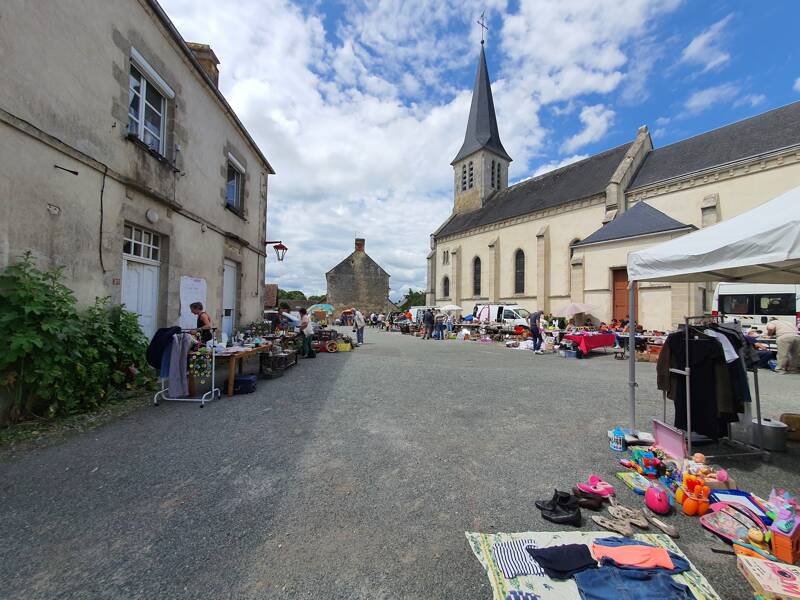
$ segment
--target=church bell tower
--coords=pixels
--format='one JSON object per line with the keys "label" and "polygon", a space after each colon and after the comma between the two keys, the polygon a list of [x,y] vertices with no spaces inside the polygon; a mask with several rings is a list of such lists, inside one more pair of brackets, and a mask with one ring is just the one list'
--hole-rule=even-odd
{"label": "church bell tower", "polygon": [[508,186],[508,168],[512,159],[505,150],[500,139],[485,54],[483,40],[482,40],[479,60],[466,132],[461,148],[451,163],[454,169],[454,213],[465,213],[481,208],[489,197]]}

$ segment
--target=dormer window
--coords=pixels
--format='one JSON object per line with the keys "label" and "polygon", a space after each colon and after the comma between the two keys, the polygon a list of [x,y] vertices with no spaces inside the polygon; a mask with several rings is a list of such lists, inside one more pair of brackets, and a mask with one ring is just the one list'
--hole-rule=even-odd
{"label": "dormer window", "polygon": [[469,160],[468,165],[468,188],[472,190],[474,183],[474,175],[473,162]]}

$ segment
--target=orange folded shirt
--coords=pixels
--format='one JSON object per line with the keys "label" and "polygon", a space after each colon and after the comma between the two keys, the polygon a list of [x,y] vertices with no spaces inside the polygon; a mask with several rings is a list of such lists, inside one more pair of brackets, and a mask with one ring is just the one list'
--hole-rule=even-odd
{"label": "orange folded shirt", "polygon": [[613,547],[594,544],[592,546],[592,554],[597,561],[607,558],[613,559],[619,565],[644,568],[650,568],[659,567],[672,570],[674,565],[665,548],[638,545],[622,546]]}

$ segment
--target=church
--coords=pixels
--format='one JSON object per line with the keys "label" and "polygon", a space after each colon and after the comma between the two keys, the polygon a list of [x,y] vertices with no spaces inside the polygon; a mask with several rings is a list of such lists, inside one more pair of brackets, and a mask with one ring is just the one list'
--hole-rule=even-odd
{"label": "church", "polygon": [[[513,303],[547,313],[571,302],[597,305],[592,317],[601,321],[625,317],[629,312],[626,265],[628,252],[640,250],[733,217],[800,185],[800,101],[660,148],[654,148],[647,126],[641,126],[626,143],[568,165],[509,186],[509,170],[512,159],[501,143],[484,48],[482,43],[464,142],[452,162],[454,191],[452,215],[431,235],[431,251],[427,259],[427,301],[428,305],[457,304],[470,313],[475,303]],[[710,311],[715,282],[698,283],[642,283],[637,292],[636,319],[649,329],[670,329],[686,316]]]}

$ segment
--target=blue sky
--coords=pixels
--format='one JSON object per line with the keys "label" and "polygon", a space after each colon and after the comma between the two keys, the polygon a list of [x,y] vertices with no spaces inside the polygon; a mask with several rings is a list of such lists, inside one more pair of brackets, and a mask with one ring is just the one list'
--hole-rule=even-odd
{"label": "blue sky", "polygon": [[484,9],[488,20],[487,53],[501,137],[512,158],[511,181],[517,181],[631,140],[640,125],[647,124],[657,147],[800,99],[800,62],[795,40],[800,4],[791,1],[749,2],[601,0],[491,0],[454,3],[424,0],[391,0],[299,3],[286,0],[162,0],[164,7],[186,39],[211,44],[220,59],[220,86],[278,172],[269,185],[268,238],[283,240],[290,248],[284,263],[268,262],[267,280],[314,294],[325,290],[324,274],[352,250],[355,235],[367,238],[367,252],[390,273],[393,297],[409,287],[424,287],[428,235],[448,216],[452,207],[452,172],[449,163],[463,140],[481,33],[475,22]]}

